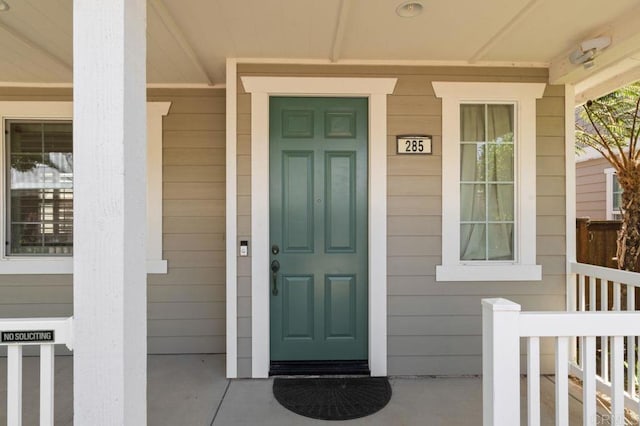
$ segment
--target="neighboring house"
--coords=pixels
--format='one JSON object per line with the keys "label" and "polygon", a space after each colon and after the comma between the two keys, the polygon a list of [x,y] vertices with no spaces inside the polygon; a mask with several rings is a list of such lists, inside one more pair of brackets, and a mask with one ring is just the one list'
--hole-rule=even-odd
{"label": "neighboring house", "polygon": [[[575,259],[573,124],[566,116],[580,97],[607,90],[613,82],[566,59],[584,34],[623,27],[622,37],[640,37],[626,30],[640,12],[631,1],[584,8],[584,20],[548,19],[571,14],[575,6],[550,2],[505,5],[441,4],[446,13],[420,21],[404,20],[383,2],[314,1],[252,2],[150,2],[147,28],[143,0],[117,1],[128,16],[111,4],[75,1],[74,38],[70,13],[43,2],[15,3],[15,15],[0,15],[15,37],[21,27],[28,51],[5,49],[17,58],[1,67],[6,84],[0,86],[0,118],[3,128],[2,192],[5,247],[0,258],[0,317],[74,316],[77,398],[118,400],[115,396],[79,391],[96,385],[91,367],[107,359],[98,373],[125,382],[143,377],[144,353],[226,353],[227,377],[267,377],[271,371],[289,371],[301,362],[366,369],[373,375],[464,375],[482,372],[481,298],[506,297],[522,305],[523,310],[565,310],[568,263]],[[604,69],[634,55],[634,39],[598,59]],[[541,346],[541,371],[554,371],[554,345]],[[60,17],[58,31],[20,25],[28,20],[50,22],[46,14]],[[73,160],[66,156],[71,135],[51,125],[68,127],[73,119]],[[148,86],[144,78],[144,30],[148,30]],[[146,262],[138,249],[146,235]],[[67,165],[73,164],[73,192]],[[586,81],[576,93],[573,84]]]}
{"label": "neighboring house", "polygon": [[620,203],[622,191],[617,181],[615,170],[608,161],[595,150],[589,148],[576,156],[576,217],[588,217],[593,220],[609,220],[620,219]]}

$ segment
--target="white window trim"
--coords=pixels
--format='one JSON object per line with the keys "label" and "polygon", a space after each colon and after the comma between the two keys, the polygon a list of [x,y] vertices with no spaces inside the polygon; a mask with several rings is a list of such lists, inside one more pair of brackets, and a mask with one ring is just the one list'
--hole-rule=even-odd
{"label": "white window trim", "polygon": [[[369,99],[369,197],[368,202],[369,226],[369,266],[369,337],[369,365],[372,376],[387,376],[387,272],[386,268],[387,208],[387,95],[393,92],[397,78],[248,77],[241,77],[246,92],[251,93],[251,126],[252,154],[251,175],[251,230],[253,243],[252,260],[252,378],[268,378],[270,356],[269,351],[269,274],[264,272],[269,268],[269,180],[268,161],[263,160],[269,156],[269,96],[275,95],[290,96],[342,96],[365,97]],[[234,192],[226,197],[235,197]]]}
{"label": "white window trim", "polygon": [[[147,273],[167,274],[167,261],[162,258],[162,117],[168,114],[171,102],[147,102],[147,174],[148,178],[147,187]],[[0,101],[0,126],[3,134],[6,119],[55,120],[73,120],[73,102],[60,102]],[[73,260],[71,256],[61,257],[49,256],[35,257],[7,256],[4,249],[0,256],[0,275],[7,274],[73,274]],[[0,170],[0,197],[6,201],[6,144],[3,136],[0,152],[2,163]],[[0,233],[0,241],[5,241],[7,217],[6,203],[2,202]]]}
{"label": "white window trim", "polygon": [[619,215],[622,213],[619,211],[613,211],[613,177],[616,173],[615,168],[604,168],[606,190],[605,197],[606,220],[614,220],[614,213]]}
{"label": "white window trim", "polygon": [[[462,82],[432,82],[436,96],[442,99],[442,235],[447,237],[442,239],[442,264],[436,266],[436,281],[533,281],[542,279],[542,268],[536,262],[536,99],[541,98],[545,87],[544,83],[484,83]],[[512,262],[467,262],[459,260],[460,246],[460,103],[491,103],[493,102],[515,103],[516,141],[516,169],[515,254],[516,260]]]}

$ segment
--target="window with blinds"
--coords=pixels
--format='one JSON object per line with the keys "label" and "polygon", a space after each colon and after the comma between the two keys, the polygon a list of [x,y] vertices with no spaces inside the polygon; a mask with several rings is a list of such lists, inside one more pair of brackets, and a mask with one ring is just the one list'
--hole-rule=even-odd
{"label": "window with blinds", "polygon": [[73,250],[73,183],[72,122],[68,121],[7,120],[5,124],[6,140],[7,229],[6,254],[10,256],[70,256]]}

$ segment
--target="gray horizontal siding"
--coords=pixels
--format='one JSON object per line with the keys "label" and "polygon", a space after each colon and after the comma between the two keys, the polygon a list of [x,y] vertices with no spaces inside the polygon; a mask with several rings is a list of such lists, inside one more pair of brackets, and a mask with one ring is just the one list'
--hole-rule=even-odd
{"label": "gray horizontal siding", "polygon": [[[225,216],[225,90],[149,90],[149,101],[171,101],[169,115],[163,119],[163,256],[169,263],[168,274],[150,275],[148,279],[148,352],[153,353],[220,353],[225,351]],[[68,275],[0,275],[0,317],[67,316],[72,314],[72,277]],[[70,89],[45,89],[1,88],[0,100],[31,101],[71,101]]]}
{"label": "gray horizontal siding", "polygon": [[608,161],[602,158],[595,159],[576,163],[576,217],[589,217],[594,220],[606,220],[606,178],[604,173],[604,169],[612,167]]}
{"label": "gray horizontal siding", "polygon": [[[441,261],[442,192],[441,187],[442,160],[441,153],[441,100],[435,97],[431,81],[547,82],[547,71],[542,69],[421,67],[392,67],[256,65],[239,65],[239,75],[300,76],[343,76],[398,77],[394,93],[388,97],[387,183],[388,195],[387,211],[388,287],[388,372],[393,375],[435,374],[440,375],[478,374],[481,370],[480,300],[484,297],[507,297],[523,305],[523,309],[551,310],[565,308],[565,220],[564,87],[547,85],[543,98],[537,101],[537,231],[538,263],[543,266],[544,281],[540,282],[485,282],[441,283],[435,281],[435,268]],[[250,237],[250,95],[244,93],[239,81],[238,108],[238,234]],[[395,155],[395,135],[415,132],[433,135],[433,155],[409,157]],[[241,339],[238,368],[240,376],[250,376],[250,320],[250,294],[244,293],[239,300],[243,307],[238,320],[247,328]],[[251,280],[249,265],[239,266],[239,279]],[[548,371],[554,365],[549,354],[543,356],[543,370]]]}
{"label": "gray horizontal siding", "polygon": [[[43,317],[66,317],[73,315],[73,308],[72,303],[73,295],[71,275],[0,275],[0,318]],[[39,88],[19,88],[0,88],[0,101],[72,101],[71,90],[62,88],[57,89]]]}

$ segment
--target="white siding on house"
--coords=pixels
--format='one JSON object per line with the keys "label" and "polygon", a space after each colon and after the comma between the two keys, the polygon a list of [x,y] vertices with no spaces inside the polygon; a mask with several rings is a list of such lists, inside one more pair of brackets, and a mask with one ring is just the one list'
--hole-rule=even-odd
{"label": "white siding on house", "polygon": [[[562,310],[565,305],[565,264],[564,86],[548,86],[542,99],[537,101],[537,263],[543,266],[543,282],[492,282],[439,283],[435,281],[435,266],[441,262],[441,216],[442,212],[441,173],[441,101],[435,97],[430,81],[547,82],[547,70],[536,69],[488,68],[315,66],[289,65],[257,65],[241,64],[238,69],[238,76],[335,76],[398,77],[395,91],[388,99],[388,261],[388,371],[389,375],[476,374],[481,373],[481,298],[492,296],[506,297],[519,303],[527,310]],[[238,85],[238,239],[250,239],[250,119],[250,95],[245,93],[239,80]],[[251,325],[250,258],[238,258],[238,376],[251,376]],[[433,135],[434,153],[430,156],[399,156],[395,154],[395,135],[412,133]],[[552,347],[542,346],[543,365],[548,371],[552,364]]]}

